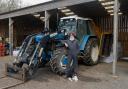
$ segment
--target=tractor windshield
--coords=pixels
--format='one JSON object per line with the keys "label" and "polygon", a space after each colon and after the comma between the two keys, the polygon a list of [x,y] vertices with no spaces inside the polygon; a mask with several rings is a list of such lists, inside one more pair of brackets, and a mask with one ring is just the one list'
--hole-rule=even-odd
{"label": "tractor windshield", "polygon": [[77,22],[75,19],[71,18],[72,19],[62,19],[59,24],[59,28],[60,30],[65,29],[67,33],[73,32],[77,30],[76,29],[77,24],[76,26]]}

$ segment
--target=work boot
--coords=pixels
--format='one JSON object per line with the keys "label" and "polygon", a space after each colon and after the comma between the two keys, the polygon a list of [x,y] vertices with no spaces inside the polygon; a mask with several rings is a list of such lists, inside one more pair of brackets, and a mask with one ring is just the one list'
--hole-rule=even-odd
{"label": "work boot", "polygon": [[74,77],[73,75],[72,81],[73,79],[76,83],[78,81],[78,77],[76,75]]}
{"label": "work boot", "polygon": [[72,82],[73,81],[71,77],[69,77],[68,80]]}

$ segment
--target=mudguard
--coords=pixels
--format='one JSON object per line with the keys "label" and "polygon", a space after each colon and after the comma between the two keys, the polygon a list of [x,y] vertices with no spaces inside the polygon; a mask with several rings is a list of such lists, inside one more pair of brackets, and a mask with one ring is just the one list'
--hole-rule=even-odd
{"label": "mudguard", "polygon": [[92,35],[85,35],[83,38],[81,43],[80,44],[80,51],[83,51],[85,47],[85,46],[87,43],[89,39],[93,37],[94,38],[96,38],[96,36]]}

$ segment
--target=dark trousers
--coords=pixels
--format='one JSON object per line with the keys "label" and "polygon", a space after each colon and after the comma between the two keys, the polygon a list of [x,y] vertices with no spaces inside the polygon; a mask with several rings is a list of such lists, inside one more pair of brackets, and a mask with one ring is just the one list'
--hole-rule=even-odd
{"label": "dark trousers", "polygon": [[[77,57],[78,56],[74,55],[70,54],[72,55],[68,55],[68,60],[69,62],[67,66],[66,72],[66,76],[69,77],[74,77],[72,76],[77,75],[78,69],[78,62]],[[73,61],[72,62],[72,60],[73,60]]]}

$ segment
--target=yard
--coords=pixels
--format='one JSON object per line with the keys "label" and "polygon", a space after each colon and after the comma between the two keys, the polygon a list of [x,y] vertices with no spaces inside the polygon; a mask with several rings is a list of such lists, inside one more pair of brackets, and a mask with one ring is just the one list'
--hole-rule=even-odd
{"label": "yard", "polygon": [[[24,84],[18,85],[19,86],[8,88],[11,89],[127,89],[128,85],[127,80],[128,82],[128,76],[127,78],[128,72],[128,62],[126,61],[119,61],[117,65],[118,77],[114,78],[111,73],[112,69],[112,64],[101,63],[95,66],[89,67],[91,66],[86,66],[82,64],[79,64],[79,81],[77,82],[72,82],[65,78],[66,77],[60,76],[59,76],[53,73],[47,65],[45,68],[40,68],[35,75],[36,76],[32,79],[28,81]],[[7,78],[0,79],[0,89],[3,89],[5,87],[10,86],[19,82],[21,81],[14,79],[6,77]],[[8,62],[13,58],[11,57],[1,57],[0,60],[0,77],[4,76],[3,75],[4,63]]]}

